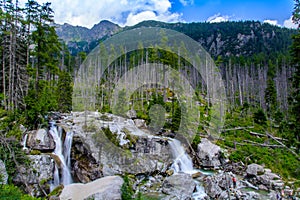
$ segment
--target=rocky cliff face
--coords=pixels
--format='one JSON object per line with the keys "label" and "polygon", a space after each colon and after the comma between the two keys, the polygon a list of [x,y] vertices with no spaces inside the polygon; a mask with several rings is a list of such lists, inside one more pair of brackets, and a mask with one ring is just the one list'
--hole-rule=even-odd
{"label": "rocky cliff face", "polygon": [[[74,115],[74,121],[76,125],[73,128],[75,132],[75,139],[73,145],[73,163],[84,166],[91,165],[97,166],[96,168],[101,169],[101,173],[105,176],[119,174],[124,174],[128,173],[135,174],[141,173],[150,174],[156,171],[165,171],[168,164],[171,164],[170,155],[167,139],[156,137],[153,136],[136,128],[132,120],[111,115],[99,116],[92,114],[88,115],[85,122],[82,112]],[[121,137],[122,133],[124,137],[130,139],[123,139],[126,144],[120,145],[120,143],[113,143],[112,139],[107,136],[101,129],[105,127],[111,127],[111,131],[115,130],[116,137]],[[89,170],[87,170],[90,175],[95,173]],[[87,169],[94,169],[94,167],[84,167]],[[120,127],[120,129],[113,129],[116,127]],[[84,128],[85,123],[88,127]],[[89,129],[90,128],[87,133],[85,129]],[[106,121],[102,120],[106,117]],[[116,134],[119,130],[119,135]]]}

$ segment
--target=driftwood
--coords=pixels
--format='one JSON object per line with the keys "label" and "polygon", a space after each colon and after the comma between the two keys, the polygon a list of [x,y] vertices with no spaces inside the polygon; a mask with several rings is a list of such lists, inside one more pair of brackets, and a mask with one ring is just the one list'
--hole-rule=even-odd
{"label": "driftwood", "polygon": [[235,130],[244,130],[248,128],[254,128],[254,126],[250,126],[248,127],[237,127],[233,128],[223,129],[222,132],[230,131]]}
{"label": "driftwood", "polygon": [[268,147],[271,148],[285,148],[281,145],[273,145],[261,143],[254,142],[249,140],[242,140],[245,142],[250,143],[254,146]]}
{"label": "driftwood", "polygon": [[298,158],[299,161],[300,159],[300,157],[296,152],[289,148],[284,144],[272,135],[267,132],[266,133],[267,135],[277,142],[282,146],[284,147]]}
{"label": "driftwood", "polygon": [[239,181],[243,183],[248,187],[253,188],[253,189],[258,190],[258,187],[255,186],[247,181],[243,180]]}

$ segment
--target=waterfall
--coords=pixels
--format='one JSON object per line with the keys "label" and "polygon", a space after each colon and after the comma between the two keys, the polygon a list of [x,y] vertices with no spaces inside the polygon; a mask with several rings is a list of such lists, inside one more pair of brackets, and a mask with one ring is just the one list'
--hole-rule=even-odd
{"label": "waterfall", "polygon": [[25,134],[24,138],[23,139],[23,150],[27,150],[26,144],[27,142],[28,134]]}
{"label": "waterfall", "polygon": [[[171,139],[169,142],[170,147],[174,158],[174,161],[171,167],[173,169],[175,173],[177,173],[181,172],[189,174],[193,174],[200,171],[193,168],[193,165],[192,160],[188,154],[186,152],[180,141],[175,139]],[[204,199],[207,197],[207,194],[206,194],[203,186],[197,181],[195,181],[196,185],[196,192],[193,193],[193,199],[197,200]]]}
{"label": "waterfall", "polygon": [[[50,123],[50,131],[49,131],[53,138],[55,142],[56,146],[54,152],[55,155],[59,158],[60,162],[61,163],[56,163],[55,168],[53,185],[50,187],[53,188],[53,189],[60,184],[67,185],[72,183],[72,179],[70,171],[71,163],[70,155],[71,151],[73,132],[67,132],[66,135],[64,142],[62,140],[62,128],[60,127],[57,128],[54,123]],[[61,173],[58,171],[61,170]]]}
{"label": "waterfall", "polygon": [[183,172],[189,174],[195,173],[196,171],[195,169],[194,171],[192,160],[188,154],[185,151],[184,147],[182,146],[180,141],[175,139],[173,139],[169,142],[174,159],[174,161],[172,165],[172,169],[173,169],[175,173]]}

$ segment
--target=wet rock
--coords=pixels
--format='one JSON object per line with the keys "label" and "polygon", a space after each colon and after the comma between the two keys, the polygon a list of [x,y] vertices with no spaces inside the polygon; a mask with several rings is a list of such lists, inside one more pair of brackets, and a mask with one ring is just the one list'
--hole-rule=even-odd
{"label": "wet rock", "polygon": [[72,163],[72,174],[75,176],[73,177],[79,181],[79,182],[84,183],[90,182],[102,177],[102,171],[100,163],[96,161],[96,159],[92,156],[88,146],[87,145],[83,143],[82,139],[78,137],[73,137],[72,147],[71,151]]}
{"label": "wet rock", "polygon": [[245,198],[246,199],[250,199],[248,200],[255,199],[261,199],[260,195],[257,193],[253,191],[250,191],[246,193]]}
{"label": "wet rock", "polygon": [[223,160],[222,162],[222,157],[221,148],[218,146],[212,143],[207,139],[202,137],[200,145],[199,143],[198,146],[198,155],[201,161],[201,163],[202,167],[209,168],[217,168],[221,167]]}
{"label": "wet rock", "polygon": [[29,147],[34,150],[38,150],[44,152],[49,152],[54,150],[55,148],[55,143],[52,136],[44,129],[40,129],[36,131],[32,131],[28,133],[27,143],[26,146]]}
{"label": "wet rock", "polygon": [[246,172],[248,176],[255,176],[260,175],[264,173],[264,169],[261,165],[255,164],[252,164],[248,165]]}
{"label": "wet rock", "polygon": [[[215,174],[211,176],[206,177],[205,180],[205,185],[204,183],[206,193],[212,198],[227,199],[228,197],[228,190],[232,189],[233,187],[232,177],[235,175],[229,172],[229,173],[220,172],[222,173]],[[237,188],[239,187],[240,183],[240,181],[237,181]],[[224,192],[225,190],[225,194]]]}
{"label": "wet rock", "polygon": [[195,182],[193,180],[192,176],[188,174],[181,173],[179,174],[175,174],[166,178],[165,179],[162,186],[162,192],[173,197],[175,197],[175,199],[191,199],[191,198],[196,186]]}
{"label": "wet rock", "polygon": [[6,167],[3,161],[1,159],[0,161],[0,184],[7,184],[8,176],[6,169]]}
{"label": "wet rock", "polygon": [[123,183],[123,179],[121,177],[115,176],[106,176],[108,177],[101,178],[89,183],[83,184],[78,183],[72,184],[65,186],[60,196],[60,200],[65,200],[74,199],[72,200],[81,199],[87,199],[102,200],[106,199],[115,200],[120,200],[121,198],[121,187]]}

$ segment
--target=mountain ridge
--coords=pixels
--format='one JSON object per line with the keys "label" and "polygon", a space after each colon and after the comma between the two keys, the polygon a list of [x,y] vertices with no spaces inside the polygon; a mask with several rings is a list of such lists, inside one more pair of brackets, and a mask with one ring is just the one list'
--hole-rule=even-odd
{"label": "mountain ridge", "polygon": [[141,27],[160,27],[174,30],[187,35],[198,42],[215,58],[219,56],[225,57],[236,56],[250,56],[261,53],[268,55],[275,53],[276,54],[283,54],[287,53],[292,42],[291,36],[296,33],[296,30],[276,26],[266,23],[262,23],[258,21],[243,21],[233,22],[235,21],[217,23],[199,22],[184,23],[180,22],[176,23],[167,23],[153,20],[140,22],[138,25],[122,27],[107,20],[104,20],[95,25],[90,29],[83,27],[66,24],[57,26],[56,30],[59,37],[66,42],[73,55],[75,55],[82,51],[88,53],[103,40],[119,32],[133,29]]}

